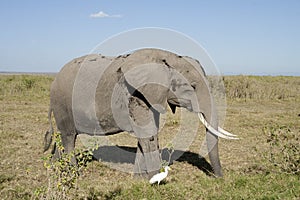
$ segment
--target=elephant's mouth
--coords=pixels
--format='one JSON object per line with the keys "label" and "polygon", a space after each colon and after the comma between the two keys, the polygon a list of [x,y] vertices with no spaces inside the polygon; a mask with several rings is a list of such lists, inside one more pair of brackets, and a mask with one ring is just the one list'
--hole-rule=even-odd
{"label": "elephant's mouth", "polygon": [[[217,130],[212,127],[206,120],[202,113],[197,113],[200,121],[204,124],[204,125],[213,135],[226,139],[238,139],[236,135],[230,133],[219,127],[218,128]],[[183,107],[192,112],[193,112],[193,108],[192,105],[191,100],[175,98],[171,98],[173,99],[168,99],[168,103],[178,107]]]}
{"label": "elephant's mouth", "polygon": [[191,100],[176,98],[171,98],[173,99],[168,99],[168,103],[169,103],[175,106],[179,107],[183,107],[187,109],[187,110],[191,112],[193,111],[193,107],[191,101]]}

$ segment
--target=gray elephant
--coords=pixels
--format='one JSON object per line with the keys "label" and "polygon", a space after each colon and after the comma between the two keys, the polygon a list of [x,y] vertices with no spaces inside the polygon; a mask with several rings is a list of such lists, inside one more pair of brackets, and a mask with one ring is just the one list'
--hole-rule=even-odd
{"label": "gray elephant", "polygon": [[[61,133],[62,141],[65,153],[72,151],[75,145],[76,135],[83,133],[93,135],[108,135],[126,131],[134,134],[138,141],[134,169],[135,173],[150,177],[159,171],[161,161],[158,142],[159,118],[161,113],[165,113],[168,105],[174,114],[177,107],[183,107],[198,114],[200,120],[206,127],[206,136],[210,160],[215,176],[220,177],[222,173],[218,149],[218,137],[230,139],[235,139],[235,136],[218,127],[217,113],[205,74],[199,62],[189,57],[183,57],[167,51],[156,49],[142,49],[129,54],[116,57],[107,57],[93,54],[77,58],[65,65],[57,75],[51,87],[50,98],[49,120],[51,125],[50,129],[45,136],[45,151],[49,148],[52,141],[53,128],[51,122],[51,116],[53,112],[58,129]],[[54,149],[56,155],[58,150]]]}

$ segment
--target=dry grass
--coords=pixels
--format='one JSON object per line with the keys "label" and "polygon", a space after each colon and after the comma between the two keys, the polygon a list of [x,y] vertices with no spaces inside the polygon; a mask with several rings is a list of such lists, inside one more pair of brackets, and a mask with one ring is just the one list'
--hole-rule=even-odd
{"label": "dry grass", "polygon": [[[112,169],[107,166],[102,162],[92,162],[88,164],[87,171],[80,176],[78,183],[78,189],[72,192],[72,198],[79,199],[300,199],[299,176],[282,173],[276,168],[272,168],[266,157],[269,149],[267,141],[268,136],[264,133],[263,127],[270,126],[284,125],[290,127],[293,132],[299,135],[300,125],[300,77],[250,77],[249,76],[224,77],[227,94],[227,116],[224,128],[238,135],[243,139],[236,141],[220,140],[220,151],[225,177],[221,179],[215,179],[208,176],[200,169],[204,163],[198,157],[199,150],[205,131],[201,125],[197,134],[187,153],[179,160],[174,162],[166,183],[158,187],[149,185],[146,181],[133,178],[131,174]],[[49,100],[49,88],[53,77],[43,76],[0,76],[0,158],[1,162],[0,175],[0,199],[32,199],[39,198],[47,186],[47,172],[43,165],[42,156],[44,132],[48,129],[47,115]],[[180,115],[166,117],[165,125],[161,132],[160,139],[161,146],[166,146],[177,132]],[[134,147],[136,143],[135,139],[124,134],[114,135],[108,139],[118,145]]]}
{"label": "dry grass", "polygon": [[224,82],[226,86],[226,94],[228,98],[233,99],[243,99],[250,100],[248,99],[265,100],[294,100],[299,99],[300,95],[299,90],[300,92],[300,81],[299,77],[286,77],[280,76],[276,77],[264,76],[228,76],[224,78]]}

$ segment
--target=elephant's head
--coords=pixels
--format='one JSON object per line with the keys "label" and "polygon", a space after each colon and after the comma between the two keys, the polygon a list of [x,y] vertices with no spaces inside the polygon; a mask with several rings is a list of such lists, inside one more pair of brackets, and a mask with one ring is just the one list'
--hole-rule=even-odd
{"label": "elephant's head", "polygon": [[233,134],[231,134],[218,127],[218,119],[213,96],[212,96],[206,76],[199,62],[191,58],[179,56],[170,52],[157,49],[142,49],[135,52],[128,57],[121,67],[123,72],[124,72],[126,81],[143,95],[149,104],[160,113],[165,112],[167,105],[169,105],[174,114],[176,107],[183,107],[198,114],[200,120],[207,127],[207,141],[210,160],[216,176],[222,176],[222,172],[218,152],[218,137],[221,137],[229,139],[235,139]]}

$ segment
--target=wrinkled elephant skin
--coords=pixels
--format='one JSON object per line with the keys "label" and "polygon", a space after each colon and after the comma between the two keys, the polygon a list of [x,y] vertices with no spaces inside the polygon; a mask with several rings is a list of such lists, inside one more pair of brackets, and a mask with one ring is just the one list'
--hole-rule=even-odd
{"label": "wrinkled elephant skin", "polygon": [[[159,119],[161,112],[165,114],[168,104],[174,113],[177,107],[184,107],[190,111],[203,114],[205,118],[214,129],[218,130],[218,120],[213,98],[211,94],[205,74],[199,62],[191,58],[179,56],[173,53],[157,49],[141,49],[130,54],[116,57],[107,57],[93,54],[77,58],[66,64],[57,75],[51,87],[49,119],[54,115],[58,129],[61,133],[62,143],[67,154],[74,149],[77,134],[104,135],[114,134],[124,131],[133,133],[138,140],[134,171],[134,173],[150,177],[159,171],[161,160],[158,142]],[[218,138],[207,129],[207,140],[210,161],[216,176],[222,176],[222,172],[218,152]],[[50,139],[53,129],[51,128],[45,136],[46,140],[45,149],[49,148]]]}

